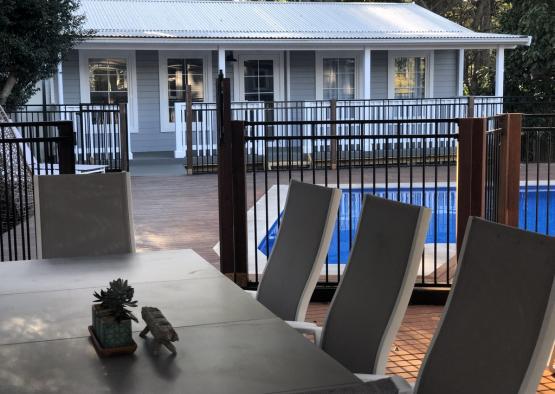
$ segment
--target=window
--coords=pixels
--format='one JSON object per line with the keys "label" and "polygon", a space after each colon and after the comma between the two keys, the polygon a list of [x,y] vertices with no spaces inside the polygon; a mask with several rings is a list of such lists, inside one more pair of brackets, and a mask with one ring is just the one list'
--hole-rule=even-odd
{"label": "window", "polygon": [[426,71],[427,61],[426,57],[396,57],[394,60],[394,76],[393,80],[394,88],[394,98],[399,99],[424,98],[426,94]]}
{"label": "window", "polygon": [[128,102],[128,86],[127,63],[125,59],[107,58],[90,58],[88,62],[89,70],[90,103],[94,104],[116,104]]}
{"label": "window", "polygon": [[326,100],[336,99],[341,100],[355,99],[355,58],[323,58],[323,99]]}
{"label": "window", "polygon": [[204,86],[203,63],[203,59],[181,59],[171,58],[167,60],[168,72],[168,97],[169,119],[171,123],[175,122],[175,103],[185,101],[185,93],[187,84],[191,86],[192,101],[199,102],[204,100]]}
{"label": "window", "polygon": [[244,66],[244,93],[246,101],[274,101],[274,97],[275,93],[274,88],[274,64],[273,60],[245,60],[243,64]]}

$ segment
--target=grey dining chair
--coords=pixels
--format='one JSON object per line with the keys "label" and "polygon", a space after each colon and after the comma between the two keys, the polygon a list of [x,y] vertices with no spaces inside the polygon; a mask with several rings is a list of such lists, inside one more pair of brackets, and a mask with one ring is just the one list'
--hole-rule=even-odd
{"label": "grey dining chair", "polygon": [[77,175],[34,176],[34,197],[37,232],[38,258],[90,256],[125,253],[131,253],[135,251],[130,182],[129,174],[125,172],[117,173]]}
{"label": "grey dining chair", "polygon": [[256,299],[279,317],[285,320],[304,320],[310,299],[315,288],[324,263],[332,236],[341,197],[341,190],[291,180],[286,200],[285,207],[277,237],[270,255],[257,291],[255,295]]}
{"label": "grey dining chair", "polygon": [[405,204],[368,195],[364,199],[356,235],[344,273],[331,303],[323,329],[312,323],[298,322],[287,322],[294,328],[303,333],[314,335],[316,344],[354,373],[363,372],[383,375],[392,343],[399,328],[409,302],[416,277],[423,250],[431,213],[429,208]]}
{"label": "grey dining chair", "polygon": [[[461,250],[456,277],[441,320],[421,367],[413,393],[436,394],[535,393],[543,372],[547,364],[555,338],[555,238],[521,230],[475,218],[470,218]],[[374,377],[359,375],[362,380],[370,380]]]}

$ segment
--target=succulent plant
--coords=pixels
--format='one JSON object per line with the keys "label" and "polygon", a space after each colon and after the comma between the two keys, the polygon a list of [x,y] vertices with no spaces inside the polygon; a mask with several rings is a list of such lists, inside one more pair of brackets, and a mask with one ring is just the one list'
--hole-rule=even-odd
{"label": "succulent plant", "polygon": [[122,320],[131,319],[137,322],[139,321],[127,307],[137,307],[137,301],[133,300],[134,292],[134,288],[128,285],[128,281],[120,278],[110,282],[109,287],[105,290],[101,290],[100,293],[96,292],[92,295],[97,299],[93,301],[100,303],[101,307],[109,311],[111,316],[114,317],[117,322],[121,322]]}

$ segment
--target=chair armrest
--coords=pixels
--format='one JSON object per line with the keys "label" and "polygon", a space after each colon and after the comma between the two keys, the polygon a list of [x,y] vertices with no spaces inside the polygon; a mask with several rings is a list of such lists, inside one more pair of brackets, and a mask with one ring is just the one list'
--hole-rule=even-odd
{"label": "chair armrest", "polygon": [[308,334],[314,336],[314,342],[317,347],[321,347],[322,328],[318,326],[314,323],[307,322],[291,321],[285,321],[288,325],[297,331],[302,334]]}
{"label": "chair armrest", "polygon": [[395,375],[382,375],[362,374],[356,373],[355,376],[364,382],[370,382],[379,380],[384,379],[390,379],[394,383],[399,394],[412,394],[414,389],[413,384],[408,383],[407,381],[400,377]]}
{"label": "chair armrest", "polygon": [[256,291],[252,290],[244,290],[248,295],[252,296],[253,299],[256,299],[257,293]]}

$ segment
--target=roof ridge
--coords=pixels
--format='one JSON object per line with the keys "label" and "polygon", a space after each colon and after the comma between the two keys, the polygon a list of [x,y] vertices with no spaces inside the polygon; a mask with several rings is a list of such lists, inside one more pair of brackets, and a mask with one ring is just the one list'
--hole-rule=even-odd
{"label": "roof ridge", "polygon": [[358,1],[354,2],[332,1],[285,1],[273,0],[269,1],[249,0],[81,0],[81,3],[88,2],[94,3],[97,2],[125,2],[148,3],[197,3],[220,4],[246,4],[269,5],[335,5],[348,6],[355,5],[372,6],[376,5],[399,6],[406,6],[417,5],[413,2],[405,2],[401,3],[391,2],[370,2]]}

